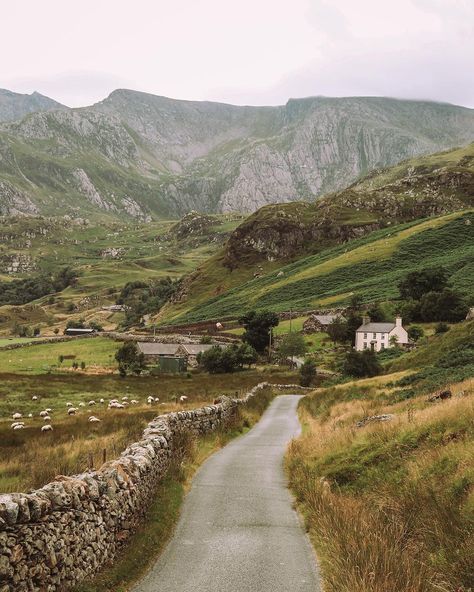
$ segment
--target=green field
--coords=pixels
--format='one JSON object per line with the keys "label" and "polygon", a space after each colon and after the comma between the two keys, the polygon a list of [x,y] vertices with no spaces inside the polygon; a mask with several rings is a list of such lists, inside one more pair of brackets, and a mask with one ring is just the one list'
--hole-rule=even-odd
{"label": "green field", "polygon": [[364,237],[299,260],[280,269],[284,277],[278,277],[276,272],[268,273],[260,278],[254,279],[213,298],[172,319],[173,323],[198,321],[236,316],[249,309],[270,309],[275,311],[302,310],[314,307],[345,303],[353,293],[360,294],[365,302],[384,301],[398,297],[397,285],[403,275],[410,271],[429,266],[444,266],[450,275],[452,285],[466,295],[474,294],[474,251],[473,228],[474,216],[472,210],[462,213],[457,213],[380,230]]}

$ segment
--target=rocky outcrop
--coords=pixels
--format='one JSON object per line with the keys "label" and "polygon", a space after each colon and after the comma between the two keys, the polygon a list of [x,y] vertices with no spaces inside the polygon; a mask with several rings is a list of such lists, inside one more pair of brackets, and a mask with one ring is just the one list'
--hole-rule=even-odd
{"label": "rocky outcrop", "polygon": [[[223,428],[232,422],[239,406],[244,405],[262,389],[271,385],[262,382],[241,399],[223,397],[214,404],[197,409],[159,416],[149,423],[140,441],[129,446],[117,459],[103,465],[100,469],[73,476],[61,476],[40,489],[27,493],[0,495],[0,592],[64,592],[112,561],[144,516],[155,494],[157,486],[173,462],[179,461],[182,454],[180,443],[182,433],[201,435]],[[301,388],[294,385],[272,385],[284,389]]]}
{"label": "rocky outcrop", "polygon": [[30,113],[41,111],[47,111],[55,109],[68,109],[65,106],[37,92],[30,94],[22,94],[3,89],[0,89],[0,122],[13,121],[21,118]]}

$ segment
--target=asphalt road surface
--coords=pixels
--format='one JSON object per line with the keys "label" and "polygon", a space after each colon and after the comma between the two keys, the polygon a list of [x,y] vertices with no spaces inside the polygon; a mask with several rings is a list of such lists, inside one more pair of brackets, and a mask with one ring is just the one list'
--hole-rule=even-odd
{"label": "asphalt road surface", "polygon": [[314,553],[292,506],[292,498],[287,488],[282,462],[287,443],[300,432],[296,409],[299,396],[285,395],[276,398],[255,427],[244,436],[236,439],[206,461],[194,478],[192,487],[185,500],[181,517],[174,535],[167,547],[145,578],[134,588],[132,592],[320,592],[318,572]]}

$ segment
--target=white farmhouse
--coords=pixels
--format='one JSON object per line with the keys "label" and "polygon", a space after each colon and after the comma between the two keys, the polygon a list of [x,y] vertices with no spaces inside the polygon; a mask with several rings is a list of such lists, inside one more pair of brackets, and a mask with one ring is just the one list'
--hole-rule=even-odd
{"label": "white farmhouse", "polygon": [[371,322],[369,317],[364,317],[363,324],[356,330],[355,348],[358,352],[367,349],[371,349],[377,352],[390,347],[394,346],[392,337],[396,337],[396,343],[400,345],[407,344],[409,340],[407,332],[403,327],[401,317],[396,317],[395,323],[387,322]]}

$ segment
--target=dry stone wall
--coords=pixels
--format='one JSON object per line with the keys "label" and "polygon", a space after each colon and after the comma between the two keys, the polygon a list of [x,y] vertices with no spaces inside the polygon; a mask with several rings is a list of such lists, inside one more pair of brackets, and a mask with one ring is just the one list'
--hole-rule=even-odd
{"label": "dry stone wall", "polygon": [[143,433],[141,440],[129,446],[117,459],[103,465],[100,469],[73,476],[62,476],[41,488],[28,493],[0,495],[0,592],[63,592],[92,575],[112,560],[143,518],[154,497],[158,485],[179,453],[179,434],[183,432],[203,435],[228,426],[234,418],[240,405],[244,405],[262,389],[268,386],[291,390],[302,388],[295,385],[271,385],[262,382],[240,399],[221,398],[215,404],[189,411],[182,411],[159,416],[149,423]]}

